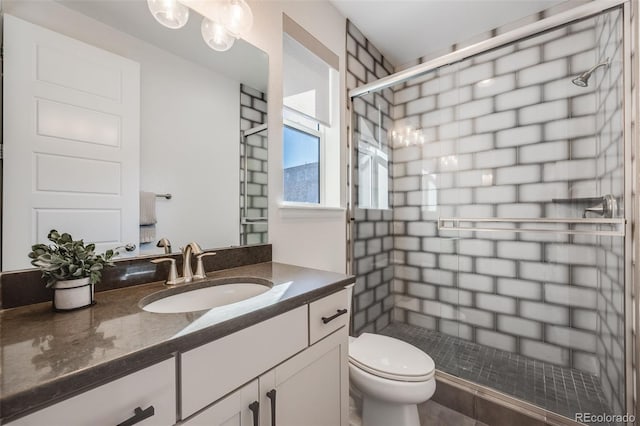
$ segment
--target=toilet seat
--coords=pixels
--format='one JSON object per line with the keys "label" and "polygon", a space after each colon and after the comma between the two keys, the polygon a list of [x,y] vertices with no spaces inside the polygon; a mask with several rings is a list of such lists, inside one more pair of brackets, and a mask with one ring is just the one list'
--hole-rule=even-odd
{"label": "toilet seat", "polygon": [[376,334],[364,333],[359,337],[351,341],[349,347],[349,360],[352,365],[378,377],[392,380],[408,382],[420,382],[427,381],[433,378],[435,374],[435,363],[426,353],[414,346],[394,338]]}

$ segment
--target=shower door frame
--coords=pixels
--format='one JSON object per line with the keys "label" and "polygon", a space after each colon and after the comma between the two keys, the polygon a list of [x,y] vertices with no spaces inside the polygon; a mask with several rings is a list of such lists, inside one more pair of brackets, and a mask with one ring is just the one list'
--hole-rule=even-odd
{"label": "shower door frame", "polygon": [[[634,328],[640,332],[640,301],[635,290],[634,275],[640,278],[640,262],[633,263],[633,253],[634,247],[640,254],[640,232],[635,225],[637,212],[634,208],[640,200],[637,194],[633,195],[634,171],[635,161],[632,154],[639,155],[638,142],[632,135],[631,117],[636,118],[636,129],[640,124],[640,108],[632,112],[632,96],[637,100],[636,104],[640,106],[639,81],[632,94],[631,75],[631,37],[636,35],[636,62],[640,51],[638,32],[638,6],[635,10],[635,32],[631,28],[632,0],[595,0],[548,17],[414,66],[349,91],[348,98],[350,115],[348,119],[347,210],[347,273],[352,273],[354,260],[351,251],[354,243],[355,203],[356,198],[354,158],[356,153],[353,137],[353,102],[355,98],[387,88],[482,53],[582,19],[593,17],[614,8],[620,7],[623,15],[623,102],[624,184],[624,200],[625,222],[624,226],[625,268],[624,302],[625,310],[625,413],[640,415],[640,399],[634,402],[634,363],[637,367],[635,378],[640,385],[640,344],[633,341]],[[547,419],[576,424],[573,420],[484,386],[476,384],[452,375],[438,371],[438,378],[459,387],[471,384],[475,391],[526,413],[541,415]]]}

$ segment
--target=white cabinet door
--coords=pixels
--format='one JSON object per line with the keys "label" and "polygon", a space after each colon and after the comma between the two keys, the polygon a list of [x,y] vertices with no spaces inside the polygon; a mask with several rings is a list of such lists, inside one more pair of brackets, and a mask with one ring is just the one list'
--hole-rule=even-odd
{"label": "white cabinet door", "polygon": [[[348,336],[346,327],[344,327],[282,364],[260,377],[261,411],[261,426],[346,426],[348,407]],[[272,418],[275,408],[275,419]]]}
{"label": "white cabinet door", "polygon": [[186,421],[182,424],[186,426],[253,426],[256,422],[257,416],[259,416],[258,389],[258,381],[257,379],[222,399]]}
{"label": "white cabinet door", "polygon": [[32,244],[38,242],[47,243],[46,236],[51,229],[71,233],[75,238],[97,243],[97,251],[139,241],[139,114],[140,79],[138,63],[11,16],[4,14],[4,52],[3,135],[4,139],[3,180],[2,270],[29,268],[28,253]]}
{"label": "white cabinet door", "polygon": [[164,361],[71,398],[11,422],[11,426],[73,426],[118,425],[130,419],[130,424],[153,426],[169,426],[176,423],[176,403],[175,358]]}

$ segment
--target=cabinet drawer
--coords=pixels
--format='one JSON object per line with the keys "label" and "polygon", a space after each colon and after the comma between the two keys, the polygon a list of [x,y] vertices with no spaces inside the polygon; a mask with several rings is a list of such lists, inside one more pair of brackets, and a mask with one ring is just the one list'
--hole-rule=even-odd
{"label": "cabinet drawer", "polygon": [[182,419],[186,418],[283,361],[301,351],[307,346],[308,339],[307,318],[309,308],[305,305],[184,353],[181,358]]}
{"label": "cabinet drawer", "polygon": [[176,410],[175,359],[172,358],[101,386],[11,422],[10,426],[75,425],[114,425],[119,424],[134,416],[134,410],[139,407],[147,414],[152,414],[149,408],[153,406],[153,415],[135,424],[141,426],[148,425],[159,426],[175,424]]}
{"label": "cabinet drawer", "polygon": [[310,344],[314,343],[340,328],[347,325],[349,320],[350,312],[345,312],[348,308],[347,290],[345,289],[309,304],[309,330]]}

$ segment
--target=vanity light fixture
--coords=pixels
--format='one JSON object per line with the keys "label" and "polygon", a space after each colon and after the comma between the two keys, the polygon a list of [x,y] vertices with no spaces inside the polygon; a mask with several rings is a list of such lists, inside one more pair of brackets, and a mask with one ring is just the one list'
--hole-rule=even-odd
{"label": "vanity light fixture", "polygon": [[177,29],[183,27],[187,23],[189,16],[189,8],[176,0],[147,0],[148,7],[151,13],[159,23],[171,29]]}
{"label": "vanity light fixture", "polygon": [[[207,8],[201,26],[201,33],[207,45],[217,51],[226,51],[232,47],[236,39],[245,36],[250,30],[253,24],[253,15],[251,9],[245,0],[208,0]],[[175,29],[183,27],[187,22],[189,15],[190,0],[147,0],[149,9],[156,20],[168,28]],[[194,10],[201,10],[195,6]]]}

